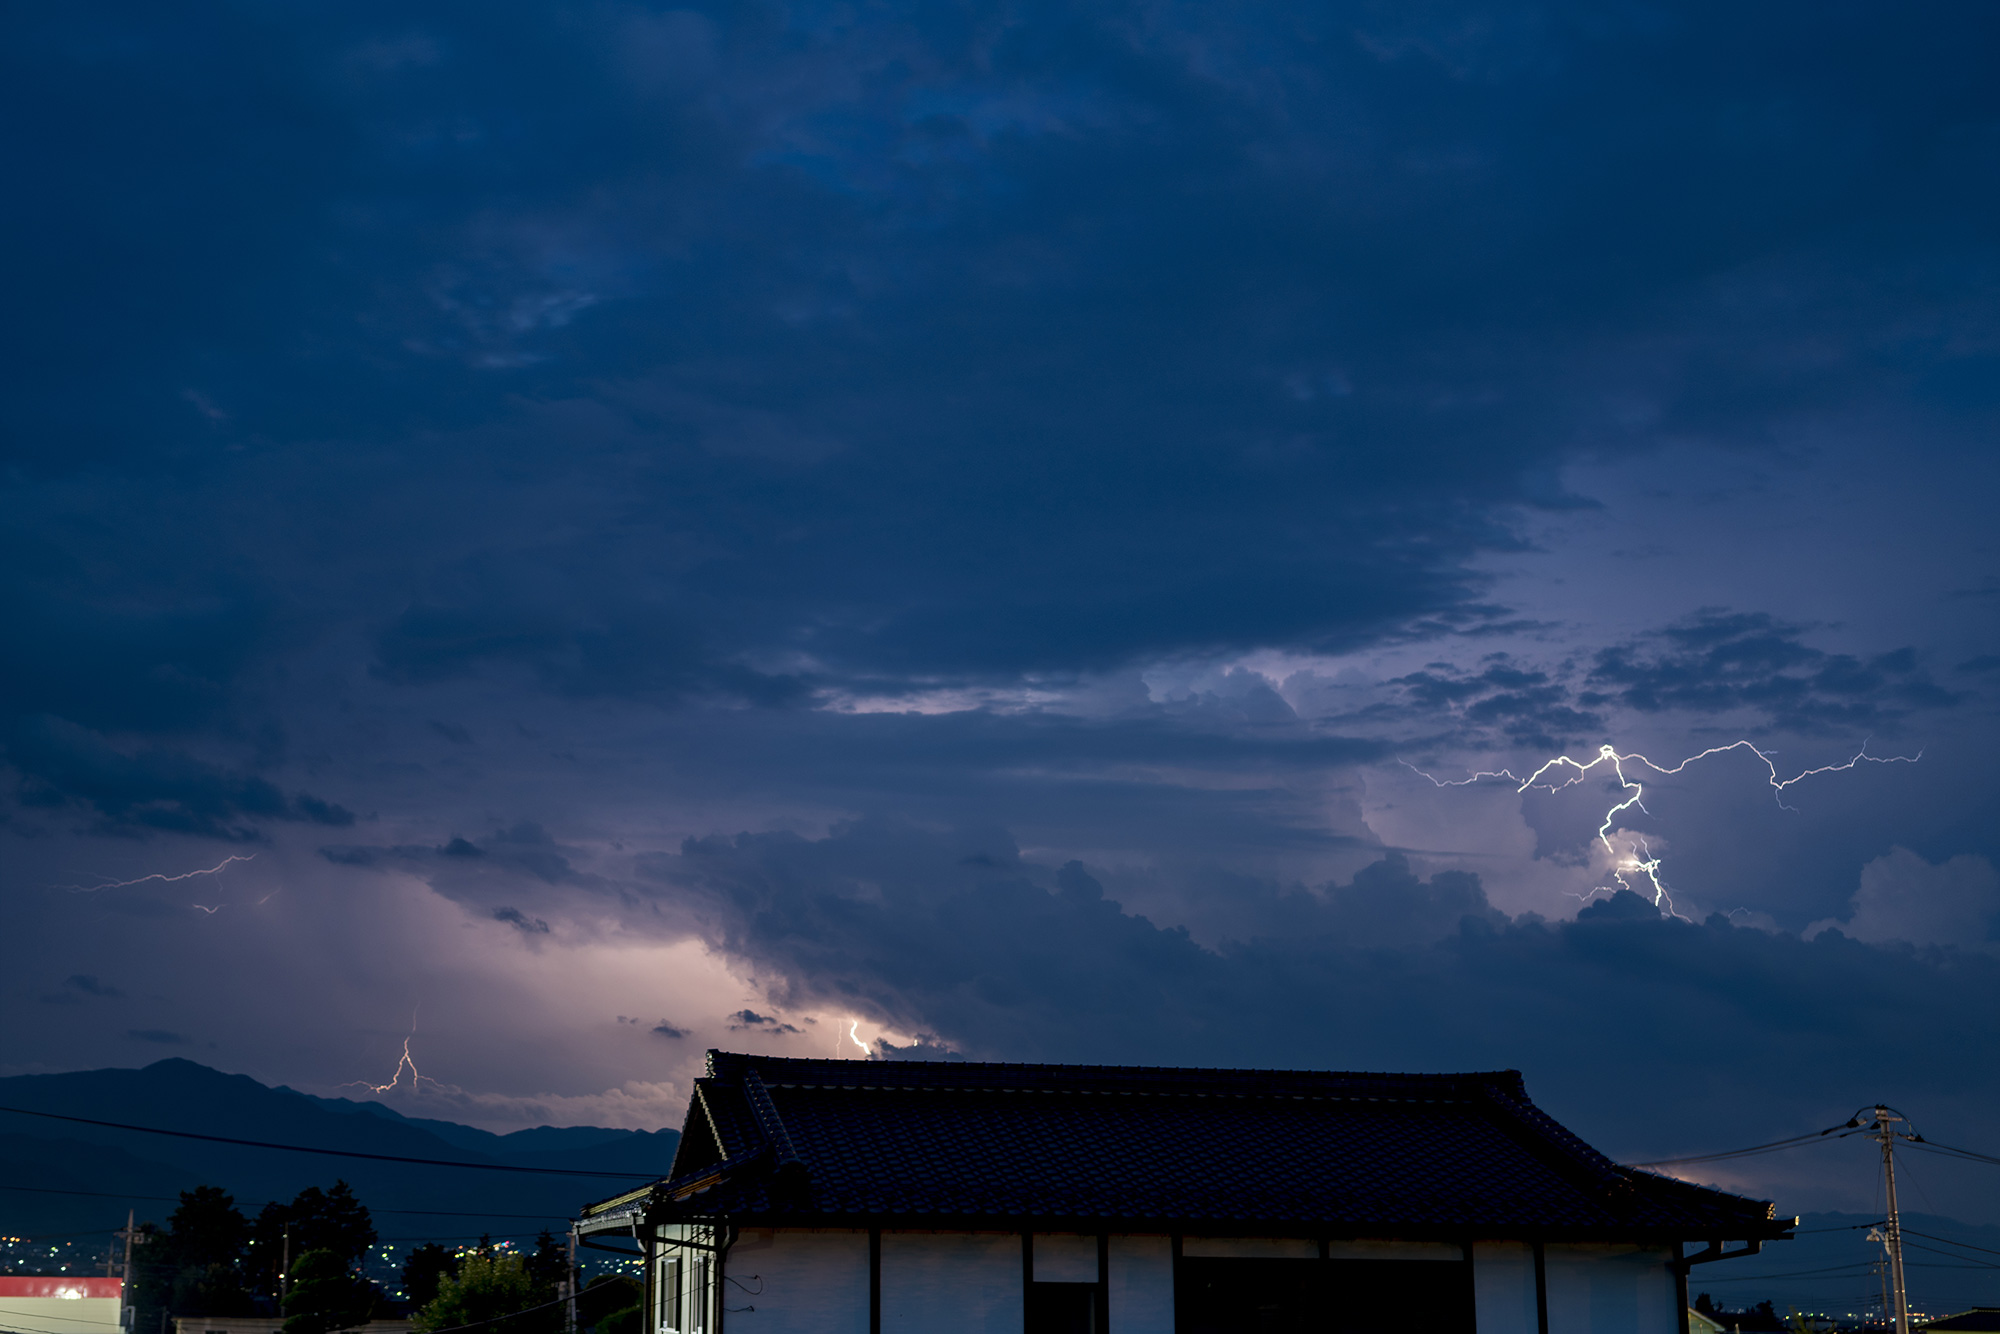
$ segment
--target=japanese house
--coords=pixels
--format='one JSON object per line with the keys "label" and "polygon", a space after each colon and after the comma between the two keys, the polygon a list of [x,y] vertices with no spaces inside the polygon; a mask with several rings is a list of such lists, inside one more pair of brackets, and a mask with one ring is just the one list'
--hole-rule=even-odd
{"label": "japanese house", "polygon": [[1685,1334],[1688,1266],[1754,1252],[1795,1225],[1764,1203],[1615,1165],[1530,1103],[1518,1072],[1418,1075],[773,1058],[713,1051],[693,1094],[670,1178],[589,1207],[576,1225],[582,1244],[642,1249],[648,1277],[645,1334],[1220,1334],[1291,1330],[1476,1334]]}

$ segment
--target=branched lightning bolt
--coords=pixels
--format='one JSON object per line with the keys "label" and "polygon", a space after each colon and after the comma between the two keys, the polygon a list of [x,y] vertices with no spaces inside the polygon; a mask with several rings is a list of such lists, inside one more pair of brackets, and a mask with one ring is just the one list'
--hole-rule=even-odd
{"label": "branched lightning bolt", "polygon": [[413,1078],[410,1087],[412,1092],[419,1091],[422,1082],[429,1082],[441,1088],[445,1087],[442,1082],[421,1074],[414,1062],[410,1049],[416,1030],[418,1008],[413,1010],[410,1036],[406,1036],[399,1061],[392,1074],[391,1080],[385,1084],[376,1084],[366,1080],[351,1081],[337,1086],[364,1088],[376,1093],[387,1093],[399,1087],[402,1074],[406,1068]]}
{"label": "branched lightning bolt", "polygon": [[245,855],[230,855],[214,866],[176,874],[154,873],[131,879],[106,881],[90,885],[57,886],[71,893],[90,893],[154,882],[171,883],[220,873],[234,863],[254,860],[256,853]]}
{"label": "branched lightning bolt", "polygon": [[422,1075],[416,1066],[410,1051],[411,1037],[406,1037],[400,1058],[389,1082],[384,1084],[375,1084],[365,1080],[350,1081],[338,1087],[361,1087],[376,1093],[388,1093],[399,1086],[402,1073],[407,1069],[412,1076],[411,1090],[415,1092],[423,1081],[442,1087],[441,1081]]}
{"label": "branched lightning bolt", "polygon": [[[1863,762],[1878,764],[1917,763],[1923,755],[1921,750],[1914,756],[1881,757],[1868,754],[1865,741],[1856,754],[1843,763],[1818,766],[1783,779],[1772,755],[1746,739],[1707,749],[1668,767],[1637,753],[1623,754],[1609,744],[1601,745],[1596,756],[1586,763],[1563,754],[1545,762],[1524,779],[1507,769],[1477,772],[1461,780],[1441,780],[1405,761],[1398,761],[1438,787],[1467,786],[1485,780],[1503,778],[1515,784],[1518,794],[1535,787],[1554,793],[1584,780],[1590,771],[1608,763],[1622,791],[1631,794],[1609,807],[1596,835],[1613,862],[1612,874],[1622,888],[1632,889],[1625,875],[1644,875],[1653,890],[1652,903],[1667,914],[1689,921],[1677,911],[1660,874],[1661,861],[1651,850],[1643,836],[1636,836],[1637,850],[1621,855],[1611,840],[1612,827],[1620,814],[1635,807],[1650,815],[1643,803],[1644,788],[1624,771],[1627,763],[1641,764],[1662,775],[1676,775],[1698,760],[1740,749],[1748,750],[1765,764],[1775,801],[1784,810],[1797,811],[1783,801],[1784,790],[1808,777],[1853,769]],[[1560,782],[1543,778],[1552,770],[1571,770]],[[1612,893],[1609,887],[1600,887],[1585,895],[1574,895],[1587,903],[1597,892]]]}

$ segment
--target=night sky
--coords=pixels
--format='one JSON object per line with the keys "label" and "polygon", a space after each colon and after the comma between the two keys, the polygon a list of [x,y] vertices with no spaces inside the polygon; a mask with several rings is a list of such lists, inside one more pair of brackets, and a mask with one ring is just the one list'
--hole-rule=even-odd
{"label": "night sky", "polygon": [[[675,1125],[703,1050],[1411,1070],[1517,1067],[1550,1112],[1625,1160],[1730,1148],[1828,1126],[1885,1099],[1934,1138],[2000,1154],[2000,564],[1992,515],[2000,490],[2000,11],[1989,5],[1085,4],[73,3],[6,13],[4,462],[0,477],[0,870],[5,1074],[190,1059],[323,1094],[390,1079],[406,1039],[426,1081],[393,1106],[482,1125]],[[1801,1209],[1872,1207],[1866,1145],[1698,1171]],[[1663,765],[1747,739],[1668,776],[1631,761],[1641,810],[1602,764],[1556,792],[1456,779],[1616,747]],[[1927,1162],[1910,1207],[2000,1222],[1990,1171]]]}

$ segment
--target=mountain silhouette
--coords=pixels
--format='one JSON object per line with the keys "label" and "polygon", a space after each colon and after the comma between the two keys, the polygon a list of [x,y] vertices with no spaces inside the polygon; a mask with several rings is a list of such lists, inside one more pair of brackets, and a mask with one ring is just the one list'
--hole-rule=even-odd
{"label": "mountain silhouette", "polygon": [[377,1102],[312,1096],[174,1057],[145,1067],[0,1078],[0,1107],[276,1143],[470,1164],[497,1164],[580,1173],[626,1173],[630,1178],[530,1174],[304,1154],[117,1130],[0,1111],[0,1233],[19,1237],[77,1233],[123,1225],[128,1207],[142,1220],[166,1221],[181,1191],[202,1184],[222,1186],[252,1215],[266,1200],[289,1200],[302,1188],[345,1179],[373,1212],[383,1241],[398,1244],[513,1236],[529,1238],[543,1227],[558,1231],[581,1205],[666,1173],[679,1139],[678,1132],[543,1126],[503,1135],[443,1120],[409,1117]]}

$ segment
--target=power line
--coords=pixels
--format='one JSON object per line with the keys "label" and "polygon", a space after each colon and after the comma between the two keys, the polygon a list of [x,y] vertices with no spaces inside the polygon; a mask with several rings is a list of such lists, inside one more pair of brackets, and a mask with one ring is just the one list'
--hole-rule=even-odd
{"label": "power line", "polygon": [[1791,1236],[1815,1236],[1821,1232],[1859,1232],[1864,1228],[1879,1228],[1887,1221],[1882,1218],[1877,1218],[1872,1222],[1851,1222],[1835,1228],[1794,1228]]}
{"label": "power line", "polygon": [[1905,1228],[1904,1231],[1906,1235],[1925,1237],[1926,1239],[1981,1252],[1987,1254],[2000,1255],[2000,1250],[1982,1247]]}
{"label": "power line", "polygon": [[[1836,1274],[1848,1270],[1865,1270],[1873,1265],[1874,1261],[1858,1261],[1817,1269],[1770,1274],[1719,1278],[1705,1278],[1701,1286],[1709,1286],[1727,1283],[1762,1282],[1776,1279]],[[1846,1277],[1860,1276],[1852,1273]]]}
{"label": "power line", "polygon": [[1626,1164],[1627,1166],[1644,1168],[1718,1161],[1780,1151],[1818,1141],[1837,1132],[1853,1130],[1855,1124],[1850,1121],[1823,1130],[1754,1146],[1707,1154],[1686,1156]]}
{"label": "power line", "polygon": [[[453,1210],[418,1210],[369,1207],[369,1213],[411,1216],[467,1217],[498,1218],[526,1220],[547,1219],[567,1219],[570,1215],[555,1213],[498,1213],[475,1209]],[[40,1188],[0,1184],[0,1191],[11,1191],[113,1199],[180,1203],[180,1196],[161,1196],[53,1188]],[[236,1202],[238,1208],[251,1208],[272,1204],[287,1205],[286,1200]]]}
{"label": "power line", "polygon": [[563,1305],[567,1302],[568,1297],[560,1297],[552,1301],[518,1311],[476,1322],[429,1331],[428,1334],[457,1334],[461,1331],[469,1330],[499,1323],[553,1307]]}
{"label": "power line", "polygon": [[41,1317],[31,1313],[14,1310],[0,1310],[0,1315],[5,1315],[34,1320],[46,1318],[73,1324],[97,1325],[112,1328],[121,1328],[117,1323],[85,1319],[80,1317],[57,1316]]}
{"label": "power line", "polygon": [[2000,1265],[1990,1261],[1977,1261],[1971,1257],[1914,1242],[1906,1242],[1906,1246],[1932,1254],[1967,1262],[1966,1267],[1975,1267],[1993,1269],[2000,1269]]}
{"label": "power line", "polygon": [[[1840,1282],[1862,1277],[1871,1277],[1876,1261],[1867,1261],[1821,1270],[1796,1271],[1770,1275],[1757,1275],[1704,1279],[1699,1286],[1706,1288],[1725,1284],[1756,1283],[1771,1280],[1820,1276],[1810,1280],[1816,1282]],[[1929,1269],[1972,1270],[1986,1271],[1987,1265],[1954,1265],[1912,1262],[1906,1268]],[[1857,1272],[1840,1272],[1852,1268]]]}
{"label": "power line", "polygon": [[2000,1166],[2000,1157],[1938,1143],[1931,1140],[1918,1138],[1910,1142],[1912,1147],[1950,1157],[1979,1162],[1990,1165]]}
{"label": "power line", "polygon": [[624,1180],[657,1180],[662,1174],[655,1172],[609,1172],[536,1167],[508,1164],[458,1161],[294,1145],[128,1124],[19,1108],[0,1106],[0,1113],[10,1113],[106,1128],[264,1149],[408,1164],[580,1178],[606,1178]]}

